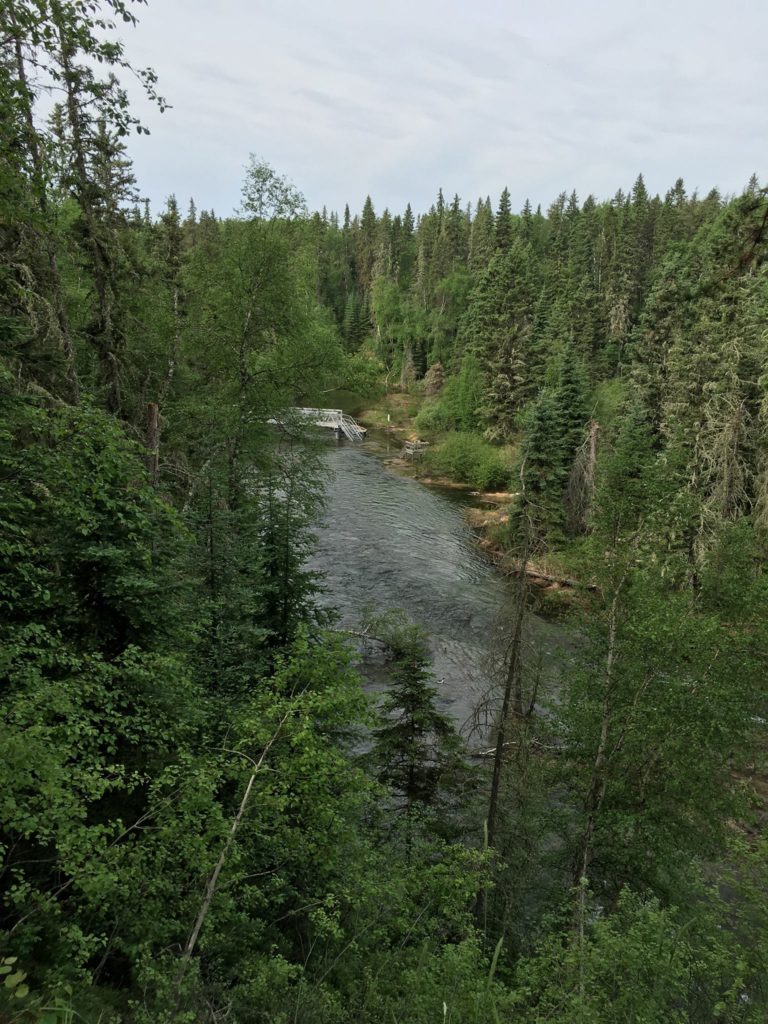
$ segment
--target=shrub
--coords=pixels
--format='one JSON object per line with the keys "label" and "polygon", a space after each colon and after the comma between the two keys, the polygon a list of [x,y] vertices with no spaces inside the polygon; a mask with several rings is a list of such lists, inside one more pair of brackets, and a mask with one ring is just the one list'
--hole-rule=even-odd
{"label": "shrub", "polygon": [[472,431],[480,426],[480,422],[477,411],[482,401],[482,381],[480,368],[473,355],[466,355],[458,375],[449,378],[445,383],[438,399],[424,406],[415,421],[417,429],[421,432],[433,432],[443,430]]}
{"label": "shrub", "polygon": [[506,487],[510,479],[511,467],[503,451],[495,447],[474,434],[456,431],[449,434],[440,445],[428,450],[425,456],[425,464],[429,471],[441,475],[447,476],[457,481],[469,484],[483,490]]}

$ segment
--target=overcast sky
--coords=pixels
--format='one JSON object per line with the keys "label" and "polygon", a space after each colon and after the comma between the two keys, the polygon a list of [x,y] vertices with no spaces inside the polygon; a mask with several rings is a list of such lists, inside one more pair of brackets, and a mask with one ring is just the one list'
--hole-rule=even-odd
{"label": "overcast sky", "polygon": [[358,211],[369,192],[377,209],[402,210],[409,200],[417,212],[429,208],[440,186],[449,197],[458,192],[463,202],[510,188],[516,210],[527,197],[546,206],[561,189],[607,198],[643,172],[650,190],[663,192],[681,175],[690,189],[740,191],[751,173],[768,178],[768,2],[760,0],[378,0],[153,0],[139,9],[141,24],[123,36],[134,63],[153,66],[172,108],[164,114],[145,111],[151,137],[136,137],[131,146],[142,192],[157,206],[173,191],[184,208],[192,195],[198,205],[227,216],[236,208],[248,153],[256,153],[299,185],[311,207]]}

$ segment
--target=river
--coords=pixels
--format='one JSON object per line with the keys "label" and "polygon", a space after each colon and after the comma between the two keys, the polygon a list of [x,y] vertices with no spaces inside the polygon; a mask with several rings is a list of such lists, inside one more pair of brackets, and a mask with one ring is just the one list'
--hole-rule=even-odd
{"label": "river", "polygon": [[[386,467],[386,441],[374,438],[361,444],[329,443],[326,458],[330,473],[327,485],[327,509],[319,528],[317,549],[311,565],[326,577],[322,602],[339,610],[341,628],[359,629],[360,615],[367,605],[380,610],[399,608],[428,631],[440,706],[466,733],[473,711],[491,687],[504,630],[508,589],[505,580],[476,545],[463,513],[469,498],[465,493],[427,487]],[[573,643],[567,629],[531,615],[528,638],[552,679]],[[363,670],[371,691],[386,685],[384,669],[373,654],[366,659]],[[484,741],[487,722],[475,738]]]}

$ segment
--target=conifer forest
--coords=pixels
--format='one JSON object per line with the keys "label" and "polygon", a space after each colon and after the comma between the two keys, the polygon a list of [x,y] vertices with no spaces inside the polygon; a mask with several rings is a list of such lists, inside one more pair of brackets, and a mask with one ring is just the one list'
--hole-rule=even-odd
{"label": "conifer forest", "polygon": [[[0,1021],[45,1024],[763,1024],[768,1018],[768,574],[768,190],[754,175],[737,195],[693,191],[679,178],[658,196],[639,174],[610,197],[562,192],[542,207],[510,194],[462,197],[437,190],[429,209],[386,210],[371,196],[357,209],[311,211],[294,182],[245,150],[240,211],[224,217],[173,194],[153,212],[131,167],[128,139],[145,130],[122,84],[129,75],[163,109],[162,75],[132,67],[130,0],[2,0],[0,25]],[[430,445],[417,471],[505,496],[491,539],[506,581],[501,660],[487,699],[484,751],[441,708],[425,625],[383,602],[362,612],[357,630],[342,628],[311,560],[326,501],[328,438],[309,433],[290,409],[333,405],[334,391],[354,392],[369,410],[409,409],[409,430]],[[533,614],[555,619],[573,638],[572,655],[544,673],[528,625]],[[388,678],[382,693],[362,684],[363,646],[375,646]]]}

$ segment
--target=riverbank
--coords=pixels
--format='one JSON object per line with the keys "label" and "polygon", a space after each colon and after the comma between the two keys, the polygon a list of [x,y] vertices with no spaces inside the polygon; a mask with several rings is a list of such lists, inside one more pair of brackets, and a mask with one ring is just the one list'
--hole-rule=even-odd
{"label": "riverbank", "polygon": [[[511,508],[517,496],[515,491],[493,488],[483,489],[449,474],[436,474],[431,471],[429,458],[404,456],[401,449],[398,454],[385,456],[382,461],[389,469],[426,487],[465,496],[463,515],[474,535],[477,546],[503,575],[511,575],[517,568],[508,550],[506,532]],[[419,433],[415,421],[424,401],[423,396],[399,392],[391,392],[369,407],[360,406],[356,411],[356,417],[373,435],[378,434],[389,441],[403,447],[406,441],[428,440],[431,450],[438,450],[452,435],[448,432],[431,431],[426,438]],[[556,557],[551,556],[545,560],[530,561],[526,567],[526,575],[539,594],[542,611],[549,616],[559,619],[582,607],[585,588],[570,576],[565,566]],[[512,465],[510,454],[509,469]]]}

